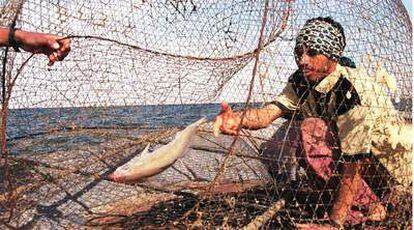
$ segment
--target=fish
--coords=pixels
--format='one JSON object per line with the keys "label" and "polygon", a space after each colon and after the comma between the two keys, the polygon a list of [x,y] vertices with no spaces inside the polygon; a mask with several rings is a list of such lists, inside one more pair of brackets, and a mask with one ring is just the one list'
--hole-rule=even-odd
{"label": "fish", "polygon": [[178,159],[183,157],[191,142],[195,136],[199,126],[208,120],[204,117],[191,124],[184,129],[178,132],[173,140],[167,144],[159,148],[152,152],[149,151],[150,144],[148,144],[142,152],[123,165],[117,168],[113,173],[109,175],[109,179],[116,182],[130,182],[139,181],[158,174],[164,171]]}

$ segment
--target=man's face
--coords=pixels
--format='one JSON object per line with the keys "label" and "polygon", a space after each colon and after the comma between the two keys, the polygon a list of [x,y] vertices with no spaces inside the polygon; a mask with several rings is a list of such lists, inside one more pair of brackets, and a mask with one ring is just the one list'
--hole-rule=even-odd
{"label": "man's face", "polygon": [[322,79],[328,75],[335,70],[336,63],[338,63],[322,54],[318,54],[315,50],[309,49],[305,46],[303,46],[295,49],[296,61],[299,68],[303,73],[304,77],[311,81],[317,81]]}

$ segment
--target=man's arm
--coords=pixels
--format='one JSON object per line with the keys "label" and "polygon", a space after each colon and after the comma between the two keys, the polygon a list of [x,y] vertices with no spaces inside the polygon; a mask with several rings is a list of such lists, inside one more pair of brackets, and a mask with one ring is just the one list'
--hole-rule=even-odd
{"label": "man's arm", "polygon": [[293,83],[292,84],[289,79],[288,83],[279,95],[275,99],[273,103],[269,104],[262,108],[258,109],[248,109],[245,113],[243,120],[241,118],[243,112],[234,113],[228,105],[227,103],[222,103],[222,107],[221,111],[217,116],[214,123],[213,130],[215,136],[219,135],[220,131],[225,134],[236,135],[238,131],[241,121],[241,128],[245,128],[254,130],[264,128],[268,126],[275,120],[283,115],[284,112],[289,113],[300,109],[299,103],[300,103],[299,99],[296,94]]}
{"label": "man's arm", "polygon": [[[243,128],[254,130],[268,127],[273,121],[282,116],[282,110],[277,106],[273,104],[269,104],[262,108],[254,109],[247,109],[245,112],[242,127]],[[239,112],[235,114],[241,118],[243,111]]]}
{"label": "man's arm", "polygon": [[37,54],[40,53],[48,56],[49,60],[49,65],[51,65],[56,61],[60,61],[64,59],[68,54],[70,50],[70,39],[63,39],[63,37],[58,36],[50,34],[46,34],[29,32],[19,29],[14,31],[14,35],[10,36],[11,30],[6,28],[0,28],[0,46],[12,46],[10,39],[11,39],[15,42],[17,46],[25,51]]}
{"label": "man's arm", "polygon": [[[213,127],[213,132],[216,137],[221,132],[225,134],[236,135],[240,124],[242,129],[243,128],[254,130],[258,129],[265,128],[270,125],[273,121],[282,116],[282,111],[280,108],[273,104],[266,105],[265,107],[257,109],[250,109],[243,111],[234,113],[228,105],[227,103],[222,103],[222,107],[221,111],[215,120]],[[242,120],[243,112],[244,112],[244,116]]]}

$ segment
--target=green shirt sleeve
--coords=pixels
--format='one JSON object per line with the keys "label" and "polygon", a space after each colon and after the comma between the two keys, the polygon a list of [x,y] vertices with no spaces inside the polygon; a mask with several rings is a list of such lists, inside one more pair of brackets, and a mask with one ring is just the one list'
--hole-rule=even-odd
{"label": "green shirt sleeve", "polygon": [[275,99],[273,102],[275,104],[280,108],[281,108],[283,112],[290,113],[294,111],[299,110],[299,100],[293,88],[293,87],[292,83],[288,83],[283,90]]}

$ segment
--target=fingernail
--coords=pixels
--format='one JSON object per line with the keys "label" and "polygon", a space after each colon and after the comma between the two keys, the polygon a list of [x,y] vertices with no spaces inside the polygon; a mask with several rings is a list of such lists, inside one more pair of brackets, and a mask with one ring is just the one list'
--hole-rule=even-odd
{"label": "fingernail", "polygon": [[54,49],[59,49],[60,47],[59,43],[54,43],[52,47]]}

